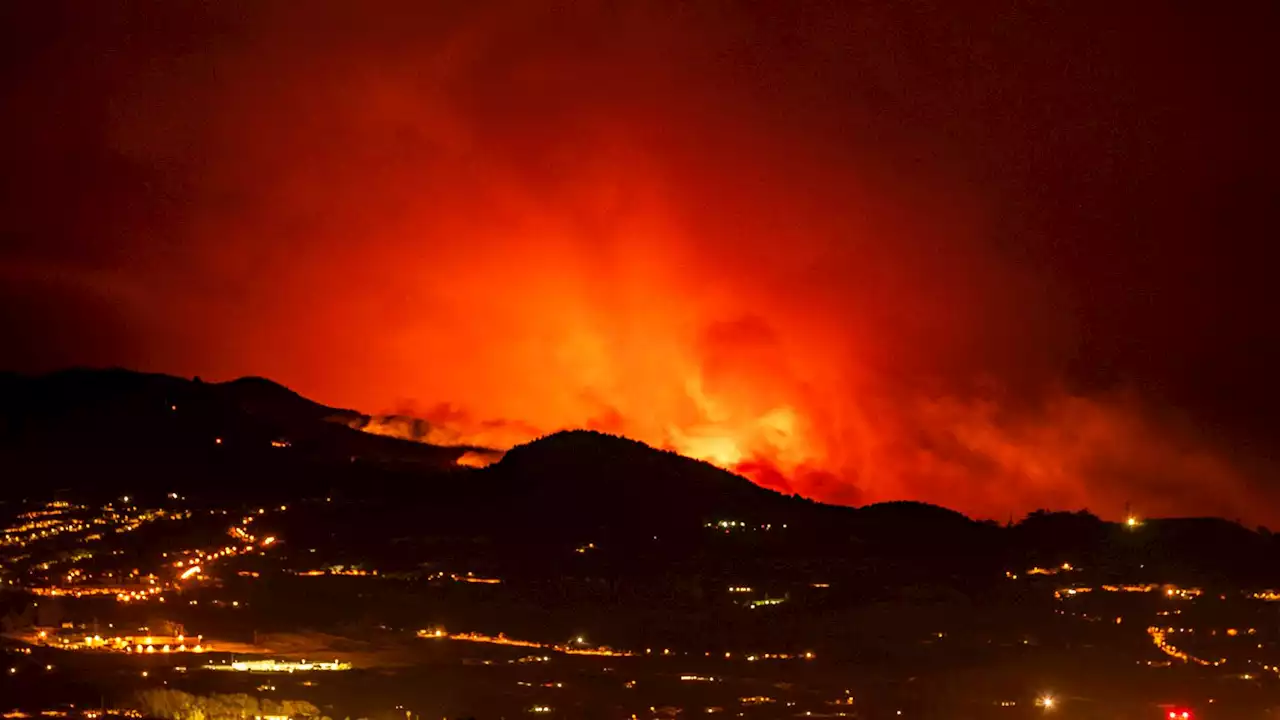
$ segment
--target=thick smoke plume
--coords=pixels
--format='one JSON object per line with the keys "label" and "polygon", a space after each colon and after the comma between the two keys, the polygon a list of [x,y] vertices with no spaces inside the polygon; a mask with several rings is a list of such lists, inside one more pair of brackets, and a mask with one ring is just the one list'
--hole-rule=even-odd
{"label": "thick smoke plume", "polygon": [[[912,497],[999,519],[1041,507],[1088,508],[1114,518],[1128,501],[1145,514],[1220,514],[1257,518],[1255,480],[1202,433],[1120,372],[1101,373],[1087,322],[1091,290],[1076,283],[1070,247],[1097,232],[1090,213],[1109,213],[1123,172],[1157,159],[1125,155],[1118,144],[1141,132],[1162,153],[1194,152],[1183,134],[1158,132],[1135,113],[1154,62],[1128,62],[1125,27],[1158,39],[1157,58],[1187,66],[1180,30],[1104,9],[1031,7],[947,10],[908,3],[855,11],[837,3],[451,3],[243,3],[94,5],[95,22],[75,27],[50,13],[30,33],[71,32],[71,40],[31,56],[95,85],[81,118],[27,129],[30,198],[52,192],[77,213],[31,219],[29,230],[83,245],[82,260],[57,266],[33,248],[5,271],[9,278],[107,307],[136,340],[108,360],[206,376],[269,375],[325,402],[377,411],[413,402],[428,423],[428,440],[502,448],[563,427],[614,431],[734,468],[771,487],[844,504]],[[69,103],[44,80],[15,85],[36,116]],[[1106,10],[1108,35],[1084,32]]]}

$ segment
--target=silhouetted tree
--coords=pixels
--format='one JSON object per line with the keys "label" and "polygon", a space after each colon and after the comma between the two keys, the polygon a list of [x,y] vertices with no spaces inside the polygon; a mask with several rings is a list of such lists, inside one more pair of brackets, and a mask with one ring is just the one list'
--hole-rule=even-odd
{"label": "silhouetted tree", "polygon": [[185,635],[185,629],[184,624],[167,619],[159,618],[155,618],[148,621],[147,625],[154,634],[161,635],[166,635],[170,636]]}
{"label": "silhouetted tree", "polygon": [[24,605],[21,610],[12,610],[4,615],[3,619],[0,624],[3,628],[4,632],[13,632],[31,627],[34,623],[35,617],[35,608],[31,605]]}

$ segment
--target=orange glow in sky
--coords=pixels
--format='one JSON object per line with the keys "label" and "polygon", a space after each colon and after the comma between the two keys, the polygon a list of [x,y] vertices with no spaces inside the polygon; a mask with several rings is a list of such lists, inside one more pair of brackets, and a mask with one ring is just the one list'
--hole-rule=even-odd
{"label": "orange glow in sky", "polygon": [[[1112,519],[1130,502],[1143,514],[1254,515],[1248,474],[1197,428],[1125,379],[1092,385],[1073,383],[1068,369],[1093,339],[1061,275],[1045,269],[1092,227],[1058,222],[1059,201],[1038,181],[1045,166],[1096,194],[1060,203],[1086,219],[1109,195],[1093,188],[1102,167],[1127,162],[1111,149],[1078,168],[1076,151],[1129,120],[1145,143],[1168,142],[1128,115],[1131,95],[1157,85],[1089,76],[1057,93],[1060,59],[989,21],[966,26],[994,35],[948,39],[952,23],[868,8],[858,22],[830,22],[797,9],[804,41],[763,37],[761,19],[695,3],[686,12],[656,13],[652,2],[571,3],[572,9],[540,9],[539,3],[405,3],[397,22],[376,21],[351,3],[308,3],[307,13],[252,3],[252,11],[212,5],[181,31],[148,39],[151,17],[123,18],[54,58],[113,79],[59,118],[91,117],[105,180],[75,196],[78,210],[31,221],[67,221],[94,243],[74,263],[40,255],[42,245],[0,268],[0,280],[75,299],[105,318],[89,328],[124,328],[85,361],[222,379],[266,376],[326,404],[370,413],[410,413],[431,424],[427,441],[503,449],[565,427],[630,435],[746,474],[769,487],[842,504],[911,498],[1003,520],[1039,508],[1088,508]],[[17,134],[38,159],[20,186],[55,197],[79,192],[80,162],[52,129]],[[998,74],[955,75],[954,48],[987,48]],[[1098,66],[1146,72],[1124,53],[1089,45]],[[1086,101],[1112,123],[1057,122]],[[768,63],[755,55],[763,41],[778,43]]]}

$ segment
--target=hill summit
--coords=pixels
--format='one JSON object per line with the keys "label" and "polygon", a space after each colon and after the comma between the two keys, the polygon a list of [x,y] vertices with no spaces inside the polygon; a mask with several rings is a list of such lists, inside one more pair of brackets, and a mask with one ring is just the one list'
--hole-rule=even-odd
{"label": "hill summit", "polygon": [[760,487],[742,477],[703,461],[690,458],[631,439],[591,430],[571,430],[554,433],[510,450],[492,470],[497,475],[519,481],[529,491],[560,497],[566,502],[595,504],[669,514],[678,504],[680,512],[710,515],[724,513],[753,515],[793,511],[798,505],[811,506],[809,501]]}

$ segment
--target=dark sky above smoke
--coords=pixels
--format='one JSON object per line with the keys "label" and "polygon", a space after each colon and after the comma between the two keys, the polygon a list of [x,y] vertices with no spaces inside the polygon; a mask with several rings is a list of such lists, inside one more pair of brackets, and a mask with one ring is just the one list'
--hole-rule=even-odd
{"label": "dark sky above smoke", "polygon": [[1128,499],[1148,513],[1212,513],[1272,522],[1279,355],[1271,246],[1278,234],[1273,54],[1280,22],[1274,2],[1213,7],[1174,3],[522,2],[41,2],[1,7],[0,365],[33,372],[72,364],[114,364],[208,378],[265,374],[323,402],[377,411],[410,408],[437,421],[449,438],[506,444],[564,426],[599,426],[735,467],[764,483],[843,503],[910,496],[997,518],[1042,506],[1088,507],[1115,516]]}

